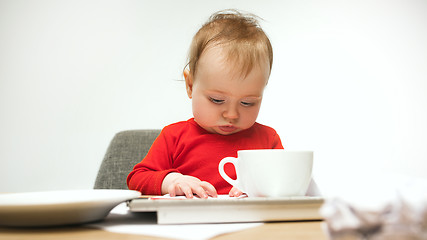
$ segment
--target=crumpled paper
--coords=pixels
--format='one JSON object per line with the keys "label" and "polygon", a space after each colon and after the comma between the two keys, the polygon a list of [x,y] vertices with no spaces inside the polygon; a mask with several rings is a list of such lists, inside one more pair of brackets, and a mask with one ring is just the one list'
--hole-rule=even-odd
{"label": "crumpled paper", "polygon": [[424,179],[407,179],[398,181],[394,178],[377,177],[380,181],[372,179],[359,184],[353,190],[353,194],[345,194],[327,199],[321,209],[321,214],[325,220],[324,228],[330,239],[336,240],[416,240],[427,239],[427,181]]}

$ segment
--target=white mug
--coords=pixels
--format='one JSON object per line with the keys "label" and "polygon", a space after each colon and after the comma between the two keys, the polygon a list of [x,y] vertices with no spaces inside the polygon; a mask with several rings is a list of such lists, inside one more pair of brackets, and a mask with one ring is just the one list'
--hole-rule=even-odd
{"label": "white mug", "polygon": [[[238,158],[228,157],[221,160],[218,167],[220,175],[230,184],[245,193],[250,197],[276,197],[299,196],[305,195],[311,180],[312,167],[313,163],[313,151],[289,151],[281,149],[261,149],[259,150],[242,150],[238,151]],[[228,162],[234,165],[237,177],[236,180],[231,179],[224,171],[224,167]]]}

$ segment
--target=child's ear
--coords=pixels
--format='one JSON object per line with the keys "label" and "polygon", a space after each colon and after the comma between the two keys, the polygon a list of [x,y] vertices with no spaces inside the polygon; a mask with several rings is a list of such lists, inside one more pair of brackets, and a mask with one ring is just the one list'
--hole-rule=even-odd
{"label": "child's ear", "polygon": [[188,69],[185,69],[183,73],[185,80],[187,94],[190,99],[192,98],[193,81],[193,79],[192,75]]}

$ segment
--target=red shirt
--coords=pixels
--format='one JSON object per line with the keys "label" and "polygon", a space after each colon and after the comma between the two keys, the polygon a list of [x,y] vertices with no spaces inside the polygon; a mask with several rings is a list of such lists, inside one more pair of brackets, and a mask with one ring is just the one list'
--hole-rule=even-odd
{"label": "red shirt", "polygon": [[[197,124],[193,118],[186,121],[178,122],[165,127],[152,145],[147,155],[140,163],[136,164],[133,170],[127,177],[127,183],[130,190],[137,190],[146,195],[160,195],[162,182],[165,176],[172,172],[178,172],[182,174],[196,177],[203,181],[211,183],[216,189],[218,194],[228,194],[232,186],[221,177],[218,171],[218,165],[221,160],[226,157],[237,157],[237,151],[247,149],[266,149],[283,148],[280,138],[274,129],[260,124],[256,123],[250,128],[231,135],[221,135],[208,132]],[[230,177],[235,179],[235,172],[232,166],[227,165],[225,170]]]}

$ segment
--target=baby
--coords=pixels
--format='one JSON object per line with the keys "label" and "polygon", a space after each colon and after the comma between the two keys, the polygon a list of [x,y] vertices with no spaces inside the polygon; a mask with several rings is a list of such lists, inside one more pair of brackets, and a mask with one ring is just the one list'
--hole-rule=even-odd
{"label": "baby", "polygon": [[[226,11],[213,14],[195,35],[190,46],[188,68],[184,70],[184,75],[187,93],[192,102],[193,118],[166,126],[154,142],[146,157],[134,167],[133,171],[128,175],[127,182],[129,189],[140,191],[143,195],[159,195],[168,193],[172,196],[181,195],[191,198],[196,194],[199,198],[215,197],[219,194],[228,194],[233,197],[241,196],[242,192],[229,184],[219,175],[218,168],[219,161],[225,157],[237,157],[237,150],[250,149],[264,149],[283,148],[280,138],[274,129],[256,122],[263,96],[264,89],[269,79],[273,58],[272,46],[268,38],[259,25],[256,16],[241,13],[237,11]],[[226,166],[226,173],[232,177],[236,175],[233,167]]]}

